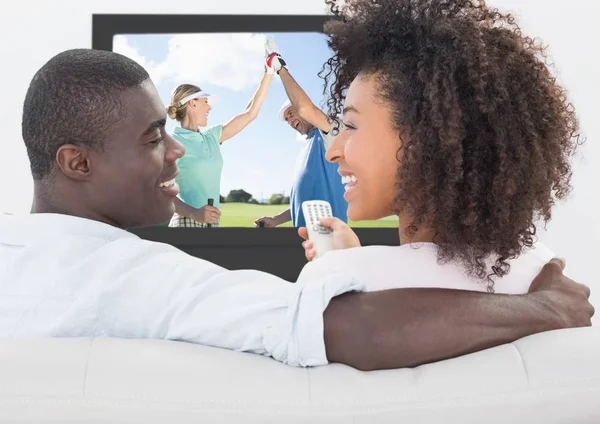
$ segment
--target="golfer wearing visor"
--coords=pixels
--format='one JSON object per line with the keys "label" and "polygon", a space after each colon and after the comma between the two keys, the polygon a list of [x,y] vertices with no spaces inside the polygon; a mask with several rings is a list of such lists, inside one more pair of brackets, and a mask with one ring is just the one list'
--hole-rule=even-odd
{"label": "golfer wearing visor", "polygon": [[[220,185],[223,161],[220,149],[221,144],[237,134],[255,120],[264,101],[273,77],[273,70],[265,68],[265,73],[256,92],[250,101],[245,111],[235,116],[226,123],[207,127],[208,117],[212,107],[209,100],[212,96],[195,85],[189,84],[181,84],[174,90],[167,111],[169,117],[178,121],[179,125],[171,135],[187,149],[185,155],[176,162],[181,173],[175,178],[181,192],[175,200],[176,212],[169,223],[169,227],[215,227],[219,225],[221,213],[220,208]],[[213,199],[211,206],[208,199]]]}

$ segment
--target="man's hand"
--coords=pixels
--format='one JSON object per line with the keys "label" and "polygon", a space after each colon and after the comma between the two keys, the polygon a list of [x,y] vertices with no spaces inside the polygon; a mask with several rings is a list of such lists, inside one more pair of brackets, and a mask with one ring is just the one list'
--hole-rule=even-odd
{"label": "man's hand", "polygon": [[260,223],[262,222],[264,227],[267,228],[273,228],[277,226],[278,224],[276,219],[272,217],[263,217],[256,219],[254,222],[255,227],[260,227]]}
{"label": "man's hand", "polygon": [[[345,223],[338,218],[332,217],[330,218],[321,218],[320,223],[324,226],[333,230],[333,245],[336,250],[352,248],[361,246],[360,240],[354,231]],[[316,255],[313,244],[308,238],[307,228],[301,226],[298,230],[298,234],[305,240],[302,244],[305,251],[305,256],[308,261],[311,261]]]}
{"label": "man's hand", "polygon": [[265,69],[268,74],[278,73],[286,64],[283,58],[277,53],[272,53],[266,60],[265,65]]}
{"label": "man's hand", "polygon": [[529,297],[537,301],[551,312],[552,319],[549,323],[556,329],[591,326],[591,319],[595,313],[593,305],[589,302],[590,290],[588,286],[578,283],[566,277],[563,273],[566,264],[564,259],[554,258],[544,266],[541,272],[536,276],[529,289]]}
{"label": "man's hand", "polygon": [[271,38],[267,38],[265,45],[265,72],[269,74],[278,73],[287,64],[284,60],[280,55],[276,43]]}

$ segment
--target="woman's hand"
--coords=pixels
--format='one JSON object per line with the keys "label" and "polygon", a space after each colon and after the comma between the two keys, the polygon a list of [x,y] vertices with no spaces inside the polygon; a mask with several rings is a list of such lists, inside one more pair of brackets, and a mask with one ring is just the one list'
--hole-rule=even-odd
{"label": "woman's hand", "polygon": [[197,208],[192,217],[194,219],[199,222],[209,224],[215,224],[219,219],[221,215],[221,211],[217,208],[213,206],[207,205],[201,208]]}
{"label": "woman's hand", "polygon": [[[329,218],[323,218],[319,221],[322,225],[333,230],[333,235],[332,233],[334,249],[338,250],[362,246],[359,239],[353,230],[345,223],[339,219],[334,217]],[[307,228],[301,226],[298,230],[298,234],[305,240],[302,244],[305,251],[306,260],[311,261],[316,255],[313,244],[308,238]]]}

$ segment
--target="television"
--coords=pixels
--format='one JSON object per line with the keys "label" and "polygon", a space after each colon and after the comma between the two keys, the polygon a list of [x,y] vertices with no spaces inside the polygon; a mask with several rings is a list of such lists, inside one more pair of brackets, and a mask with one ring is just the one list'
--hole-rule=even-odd
{"label": "television", "polygon": [[[276,42],[293,77],[316,105],[326,111],[323,79],[318,75],[330,53],[322,27],[331,17],[324,15],[162,15],[94,14],[92,24],[92,48],[117,52],[134,59],[149,71],[164,104],[168,106],[173,88],[182,83],[191,83],[216,96],[209,118],[208,126],[225,122],[245,109],[264,73],[264,43],[268,37]],[[214,228],[173,228],[166,224],[130,230],[143,238],[171,244],[195,256],[203,258],[230,269],[259,269],[276,275],[294,282],[306,262],[297,230],[290,221],[275,228],[256,228],[254,221],[262,216],[272,216],[287,209],[297,161],[306,138],[276,116],[287,96],[279,77],[275,77],[257,118],[241,132],[221,145],[223,164],[218,203],[222,214],[219,226]],[[349,222],[360,238],[363,245],[398,245],[397,217],[390,217],[381,220],[364,222]],[[167,131],[172,134],[178,122],[168,119]]]}

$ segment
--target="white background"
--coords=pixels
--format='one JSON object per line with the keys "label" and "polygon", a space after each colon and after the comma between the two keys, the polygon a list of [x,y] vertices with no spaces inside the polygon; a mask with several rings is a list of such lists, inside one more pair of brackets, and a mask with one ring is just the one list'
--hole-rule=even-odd
{"label": "white background", "polygon": [[[323,0],[227,0],[198,0],[190,2],[157,0],[106,0],[102,3],[88,0],[31,0],[7,2],[0,17],[1,55],[0,79],[2,132],[0,163],[0,179],[3,189],[0,199],[0,212],[28,212],[31,203],[32,186],[26,153],[22,143],[20,129],[22,101],[29,82],[36,70],[55,54],[68,48],[91,47],[92,13],[235,14],[319,14],[326,12]],[[575,162],[574,191],[570,198],[557,206],[547,232],[540,235],[541,240],[557,253],[567,258],[569,274],[577,280],[585,283],[600,291],[600,286],[596,263],[600,261],[595,244],[600,237],[600,203],[597,184],[600,180],[600,149],[598,143],[600,136],[600,63],[598,27],[599,2],[592,0],[572,0],[568,2],[555,0],[490,0],[490,4],[515,13],[525,33],[539,37],[550,46],[550,53],[556,65],[557,75],[570,92],[572,101],[578,111],[583,132],[587,139]]]}

